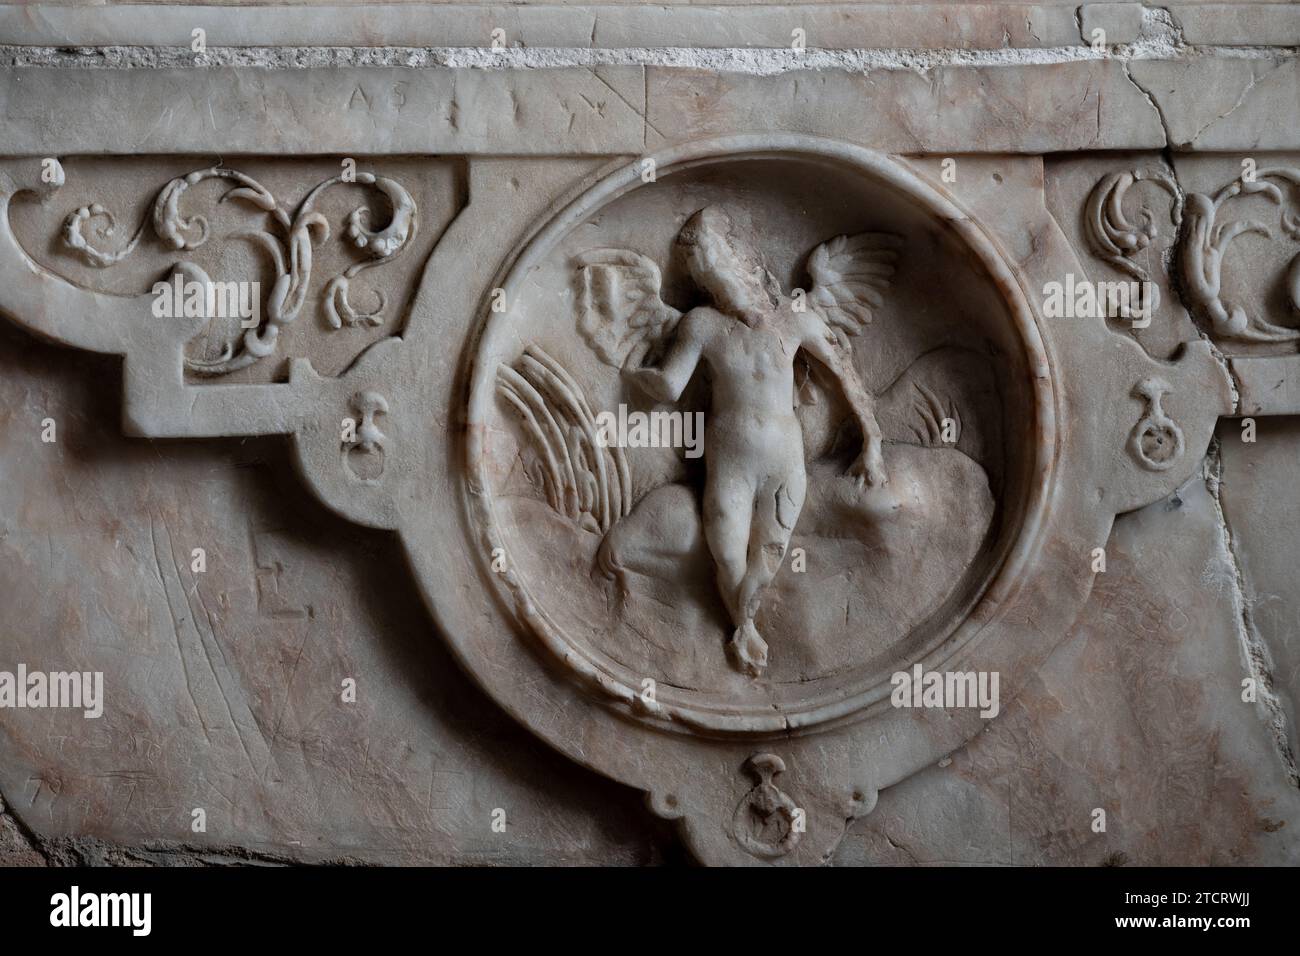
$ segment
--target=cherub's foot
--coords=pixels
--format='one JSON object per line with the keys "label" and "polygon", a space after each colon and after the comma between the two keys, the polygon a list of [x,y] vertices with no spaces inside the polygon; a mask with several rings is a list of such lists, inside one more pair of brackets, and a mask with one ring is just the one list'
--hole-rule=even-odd
{"label": "cherub's foot", "polygon": [[866,467],[866,476],[867,484],[876,488],[882,487],[889,483],[882,454],[877,450],[874,454],[869,455]]}
{"label": "cherub's foot", "polygon": [[752,621],[747,621],[735,630],[728,644],[728,648],[737,667],[750,676],[756,677],[761,676],[767,665],[768,655],[768,644],[762,639]]}
{"label": "cherub's foot", "polygon": [[850,467],[849,474],[855,477],[859,488],[865,485],[874,488],[881,488],[887,484],[888,480],[882,453],[878,445],[873,445],[865,449]]}

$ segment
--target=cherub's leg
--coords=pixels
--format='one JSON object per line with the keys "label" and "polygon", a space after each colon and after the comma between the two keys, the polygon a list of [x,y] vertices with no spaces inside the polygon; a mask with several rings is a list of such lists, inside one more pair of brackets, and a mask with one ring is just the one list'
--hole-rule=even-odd
{"label": "cherub's leg", "polygon": [[753,675],[759,674],[766,665],[766,648],[750,620],[742,613],[741,590],[746,573],[753,508],[753,485],[744,473],[734,473],[716,459],[710,463],[703,504],[704,531],[717,571],[718,589],[731,620],[736,626],[728,648],[741,669]]}
{"label": "cherub's leg", "polygon": [[754,519],[751,525],[746,574],[742,580],[739,593],[740,609],[746,620],[752,621],[759,611],[763,593],[776,575],[784,560],[790,539],[803,505],[806,491],[806,473],[799,467],[792,474],[771,478],[759,488],[754,506]]}

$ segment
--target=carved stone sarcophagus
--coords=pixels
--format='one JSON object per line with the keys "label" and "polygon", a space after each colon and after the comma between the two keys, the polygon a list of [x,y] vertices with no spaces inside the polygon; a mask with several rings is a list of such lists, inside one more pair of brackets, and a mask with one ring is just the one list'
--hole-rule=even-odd
{"label": "carved stone sarcophagus", "polygon": [[1055,4],[385,6],[0,6],[0,310],[11,324],[0,341],[0,586],[0,738],[7,853],[56,860],[259,855],[270,860],[651,862],[675,856],[673,832],[705,864],[1295,862],[1300,799],[1293,747],[1297,600],[1292,590],[1300,375],[1300,16],[1287,4]]}

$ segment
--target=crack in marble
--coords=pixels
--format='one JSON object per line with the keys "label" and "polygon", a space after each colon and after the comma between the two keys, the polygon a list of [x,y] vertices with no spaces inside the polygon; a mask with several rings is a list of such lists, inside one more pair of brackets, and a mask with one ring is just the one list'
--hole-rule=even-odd
{"label": "crack in marble", "polygon": [[1204,477],[1215,511],[1224,556],[1232,571],[1230,579],[1237,635],[1244,665],[1255,682],[1258,702],[1265,723],[1271,733],[1273,745],[1284,767],[1289,784],[1300,790],[1300,775],[1291,741],[1292,732],[1287,714],[1274,688],[1273,662],[1268,648],[1259,633],[1254,622],[1253,604],[1248,595],[1248,584],[1237,548],[1237,542],[1222,501],[1223,478],[1222,445],[1216,436],[1211,441],[1204,465]]}

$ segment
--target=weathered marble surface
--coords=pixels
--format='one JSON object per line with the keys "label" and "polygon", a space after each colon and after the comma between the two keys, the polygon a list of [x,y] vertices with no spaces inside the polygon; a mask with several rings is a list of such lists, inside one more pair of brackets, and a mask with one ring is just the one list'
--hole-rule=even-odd
{"label": "weathered marble surface", "polygon": [[[1239,701],[1243,662],[1232,595],[1235,569],[1222,544],[1223,521],[1204,481],[1199,479],[1165,500],[1119,520],[1107,549],[1113,559],[1074,630],[1039,674],[1039,682],[967,749],[883,795],[878,807],[841,846],[838,861],[857,864],[1174,865],[1289,865],[1296,861],[1298,818],[1293,766],[1283,761],[1252,709]],[[1278,524],[1242,547],[1246,554],[1283,547],[1292,530]],[[1082,832],[1076,822],[1098,806],[1107,809],[1107,833]],[[1270,456],[1281,460],[1297,451],[1292,439],[1276,435]],[[1244,454],[1224,443],[1225,472]],[[1297,691],[1293,667],[1276,671],[1290,676],[1290,695]],[[1281,480],[1275,490],[1292,496],[1291,479]],[[1279,630],[1294,635],[1295,613]],[[1221,491],[1226,502],[1233,479],[1229,476]]]}
{"label": "weathered marble surface", "polygon": [[[600,864],[719,863],[952,864],[1293,864],[1300,861],[1296,715],[1300,687],[1300,607],[1294,594],[1300,395],[1300,9],[1286,3],[590,4],[147,5],[0,5],[0,311],[0,668],[104,670],[106,715],[0,709],[0,863],[290,862]],[[736,242],[761,259],[777,304],[803,291],[810,257],[839,234],[885,236],[902,251],[867,263],[873,323],[852,345],[847,391],[799,378],[797,461],[812,487],[788,544],[809,551],[814,588],[783,565],[756,616],[772,657],[736,659],[723,640],[744,622],[720,589],[698,463],[638,451],[613,520],[592,502],[591,472],[543,477],[547,446],[513,419],[495,378],[549,354],[597,409],[634,399],[625,365],[599,358],[583,325],[602,281],[653,289],[652,309],[730,308],[716,285],[749,259],[693,272],[681,265],[683,226],[705,204],[734,218]],[[245,235],[257,211],[219,199],[233,169],[290,211],[319,211],[331,234],[307,232],[312,277],[268,355],[221,376],[194,370],[241,340],[218,322],[151,326],[144,293],[180,259],[215,276],[275,280],[304,246]],[[987,624],[982,641],[952,639],[959,660],[1003,674],[1004,700],[996,718],[892,714],[861,687],[936,650],[939,618],[959,625]],[[1147,277],[1160,296],[1149,323],[1046,315],[1044,283],[1070,275],[1103,283]],[[327,283],[382,243],[395,195],[410,200],[400,256],[352,276],[351,301],[378,314],[333,329]],[[872,397],[892,486],[857,486],[849,472],[868,427],[849,420],[855,376]],[[206,215],[213,240],[176,251],[153,197],[172,178],[208,168],[175,215]],[[139,250],[106,269],[67,240],[66,215],[98,202],[118,217],[113,235],[88,211],[81,232],[96,249],[120,248],[143,221]],[[331,188],[308,200],[347,157],[399,189]],[[365,409],[369,445],[335,438],[340,417]],[[952,408],[962,424],[951,449],[926,430]],[[581,271],[581,262],[634,264],[633,279]],[[40,183],[41,159],[60,156],[62,184]],[[770,829],[808,808],[807,836]],[[666,688],[661,700],[639,698],[644,676]],[[194,26],[208,30],[206,53],[187,50]],[[499,287],[517,311],[487,305]]]}
{"label": "weathered marble surface", "polygon": [[[650,863],[681,858],[672,836],[643,810],[639,796],[554,754],[496,710],[427,633],[427,618],[383,536],[337,521],[297,491],[273,439],[196,447],[121,438],[113,410],[96,400],[115,363],[82,359],[5,329],[0,399],[4,414],[0,586],[11,596],[0,611],[9,656],[54,667],[76,658],[130,682],[129,710],[92,738],[71,722],[60,730],[6,716],[3,794],[45,842],[33,852],[8,815],[0,817],[0,858],[11,864],[54,859],[353,859],[379,862]],[[1200,480],[1176,496],[1120,520],[1108,549],[1116,557],[1074,629],[1030,691],[964,751],[883,794],[876,811],[850,831],[836,857],[837,864],[1294,863],[1300,803],[1256,716],[1236,699],[1242,667],[1219,518]],[[1226,447],[1224,505],[1237,524],[1259,624],[1279,660],[1278,674],[1293,674],[1296,624],[1291,567],[1275,558],[1300,531],[1290,497],[1300,436],[1283,422],[1257,448]],[[208,541],[216,558],[197,589],[184,567],[186,543]],[[40,446],[32,424],[48,414],[64,423],[64,445]],[[1112,807],[1110,833],[1084,837],[1078,824],[1097,805]],[[357,675],[362,701],[350,710],[332,692],[337,674]],[[1246,467],[1256,517],[1236,516],[1233,488]],[[209,806],[209,839],[197,846],[187,828],[191,806]],[[511,808],[509,844],[489,830],[491,809]],[[216,672],[204,662],[203,646],[218,642],[230,660]],[[166,580],[190,592],[173,620]],[[218,612],[216,632],[200,617],[205,603]],[[112,628],[100,609],[122,608]]]}
{"label": "weathered marble surface", "polygon": [[[4,711],[0,791],[54,859],[118,859],[183,858],[465,863],[651,863],[680,853],[647,817],[634,793],[571,765],[514,724],[473,687],[436,639],[391,540],[334,518],[295,486],[283,446],[274,439],[202,445],[134,441],[121,437],[115,409],[97,398],[119,373],[114,361],[80,359],[6,328],[3,332],[3,426],[0,430],[0,566],[5,662],[25,660],[30,667],[103,669],[113,705],[99,722],[52,712]],[[33,415],[63,423],[58,445],[33,444],[25,423]],[[201,538],[211,559],[205,576],[191,575],[189,551]],[[30,858],[17,848],[6,816],[0,842],[9,863]],[[205,839],[189,832],[193,807],[209,811]],[[359,684],[356,705],[341,703],[338,688],[346,676]],[[508,836],[491,832],[491,812],[508,808]]]}

